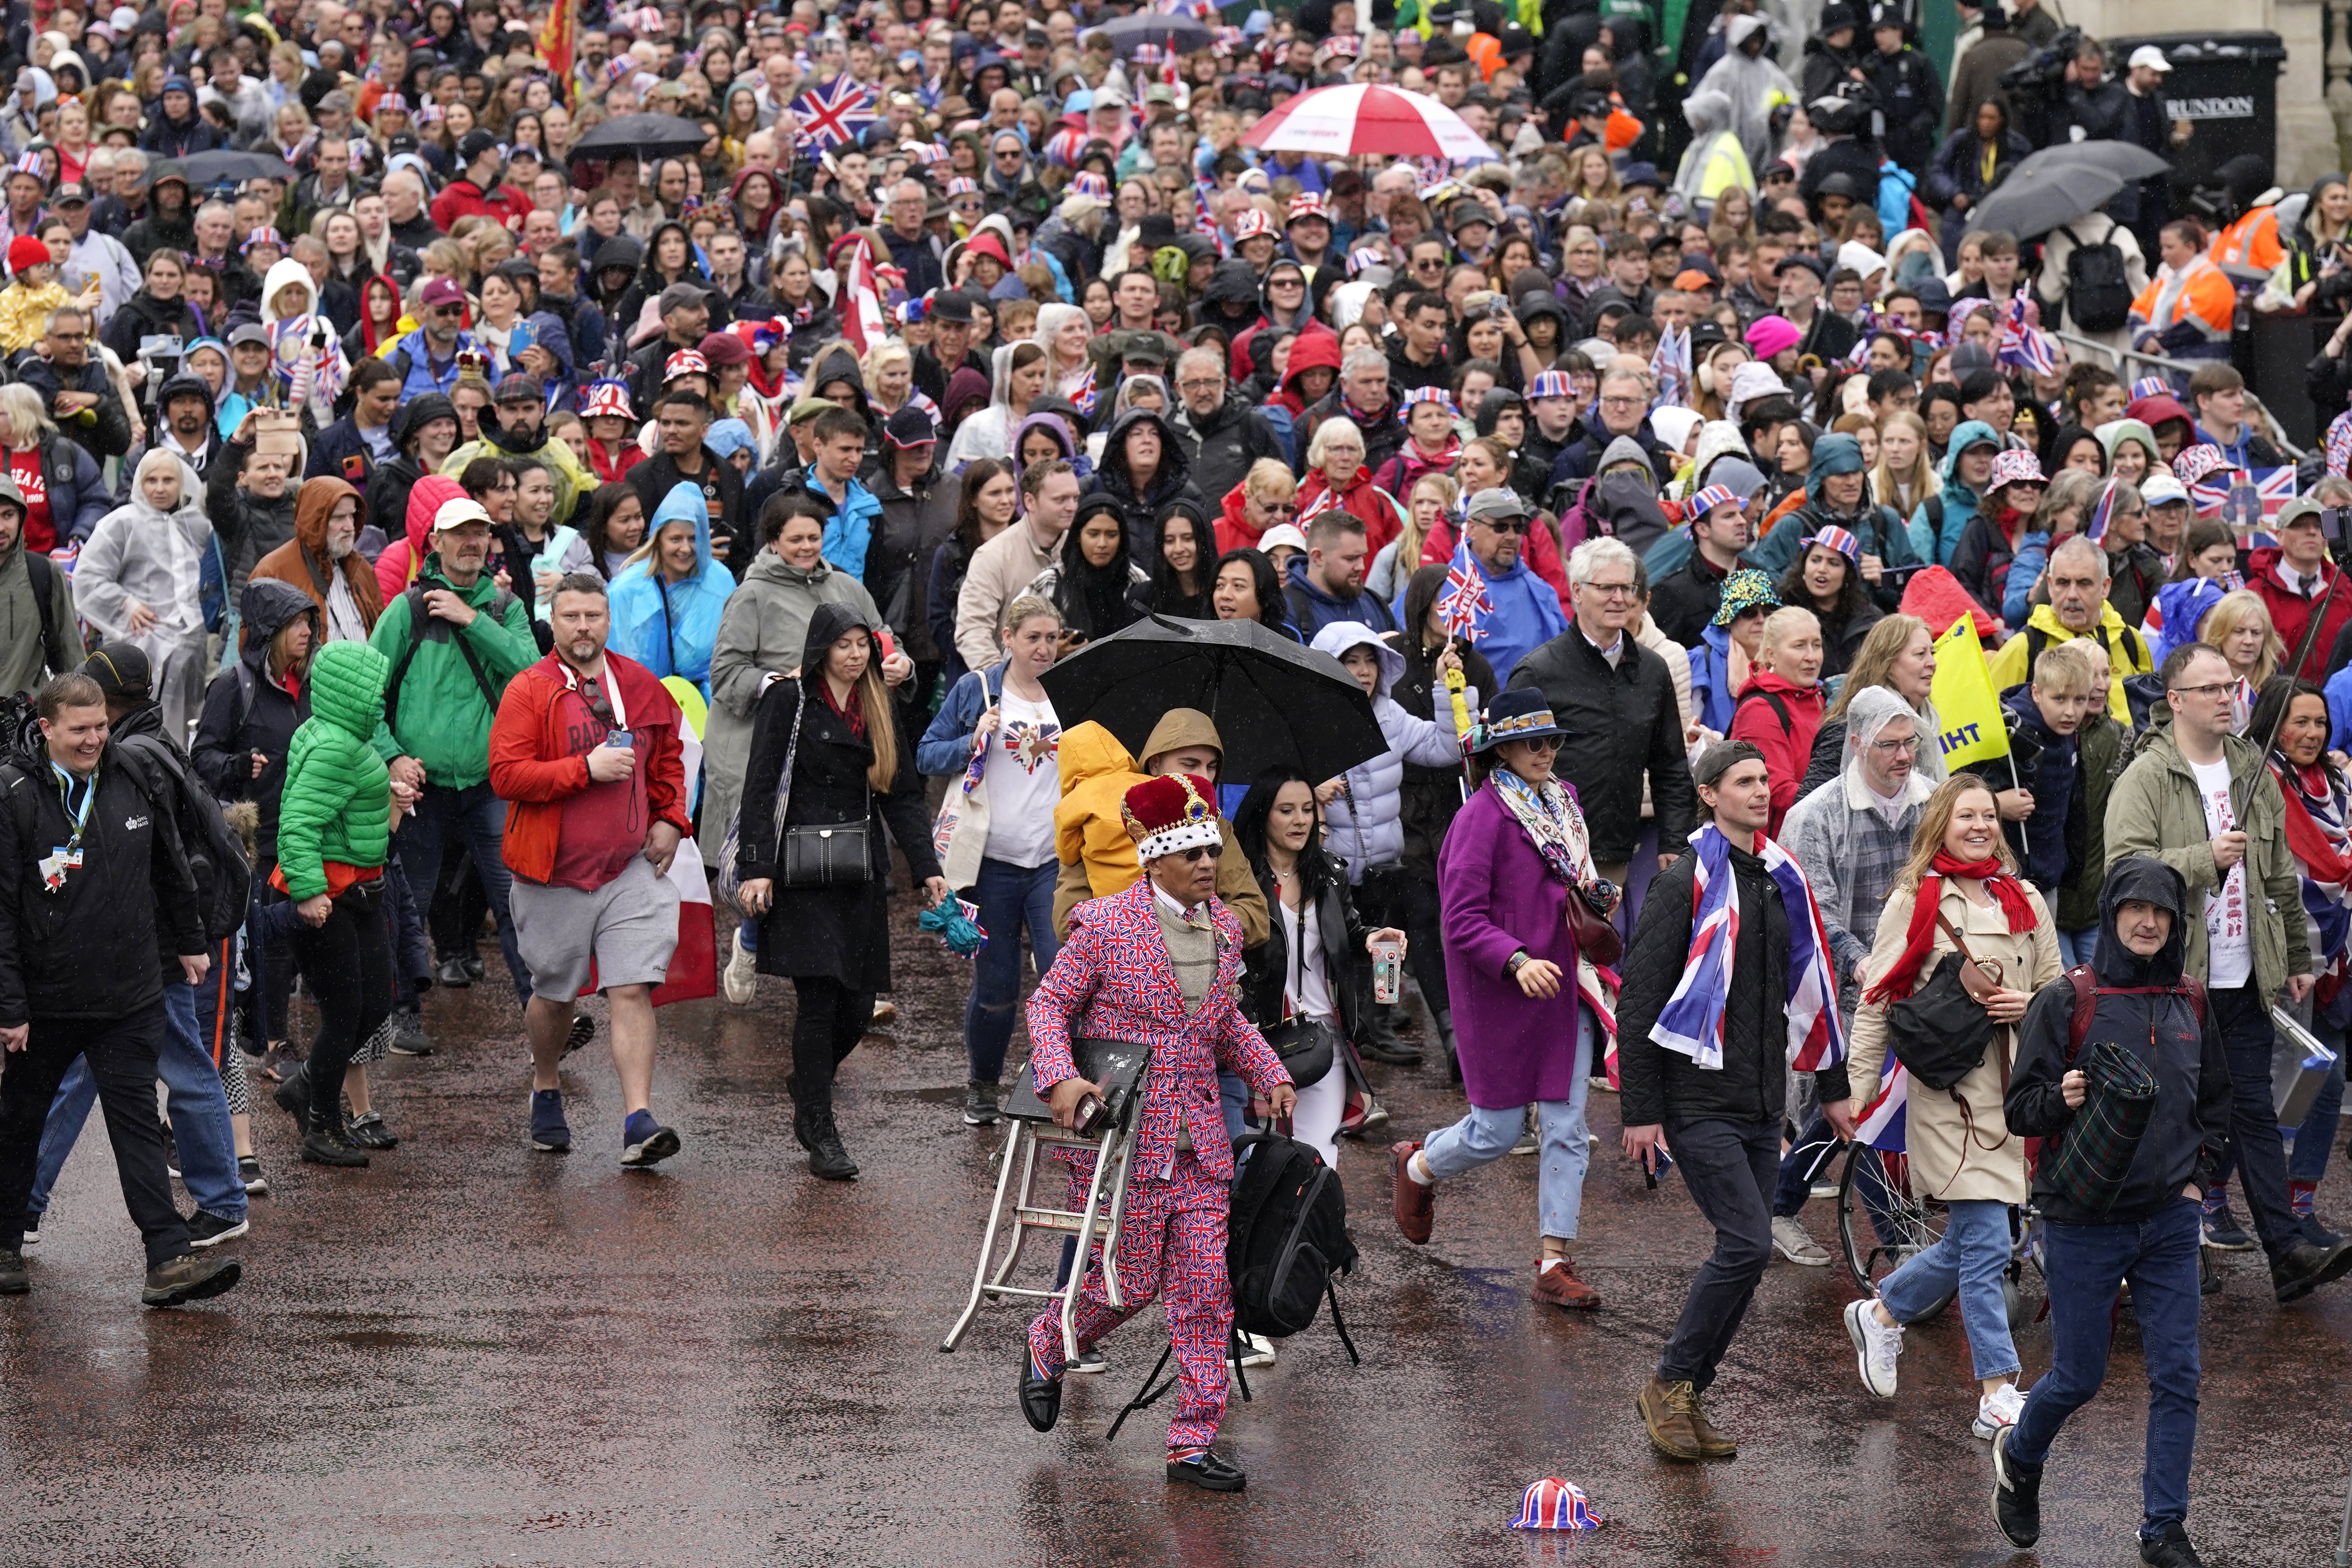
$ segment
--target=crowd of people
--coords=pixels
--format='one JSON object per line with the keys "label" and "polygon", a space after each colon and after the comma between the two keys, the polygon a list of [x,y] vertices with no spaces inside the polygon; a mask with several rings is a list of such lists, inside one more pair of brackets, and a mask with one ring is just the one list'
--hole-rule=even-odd
{"label": "crowd of people", "polygon": [[[2158,48],[2116,59],[2042,3],[1969,5],[1948,72],[1922,54],[1911,7],[1721,5],[1674,27],[1575,3],[1165,11],[1167,43],[1118,41],[1126,0],[560,5],[191,0],[103,12],[57,0],[12,23],[0,181],[0,688],[17,694],[22,741],[0,775],[0,1292],[23,1292],[51,1183],[97,1097],[163,1305],[228,1289],[262,1171],[248,1085],[269,1082],[310,1163],[356,1168],[399,1142],[367,1069],[443,1048],[425,994],[483,983],[487,921],[531,1041],[530,1146],[569,1150],[562,1062],[593,1037],[592,973],[624,1102],[617,1158],[642,1170],[682,1148],[655,1112],[656,994],[678,949],[677,854],[715,882],[719,985],[737,1006],[790,978],[794,1132],[818,1178],[856,1176],[833,1084],[865,1032],[891,1019],[893,879],[931,910],[969,900],[985,933],[963,1018],[965,1124],[997,1123],[1026,984],[1034,1087],[1066,1118],[1085,1093],[1067,1044],[1108,1007],[1170,1046],[1168,1081],[1148,1101],[1128,1308],[1165,1282],[1184,1376],[1171,1478],[1233,1490],[1242,1471],[1217,1453],[1223,1138],[1274,1113],[1325,1162],[1388,1121],[1379,1085],[1436,1057],[1465,1101],[1461,1119],[1391,1150],[1394,1219],[1425,1243],[1443,1187],[1513,1152],[1540,1156],[1534,1300],[1599,1305],[1575,1255],[1592,1096],[1619,1092],[1624,1154],[1681,1174],[1718,1238],[1641,1403],[1651,1440],[1675,1459],[1731,1454],[1703,1398],[1768,1262],[1829,1263],[1801,1215],[1827,1150],[1877,1144],[1899,1105],[1915,1177],[1949,1223],[1846,1315],[1865,1385],[1891,1395],[1904,1324],[1959,1296],[2011,1540],[2030,1545],[2041,1463],[2104,1373],[2105,1306],[2127,1278],[2156,1391],[2142,1556],[2183,1564],[2200,1249],[2263,1249],[2282,1303],[2352,1270],[2314,1205],[2340,1117],[2352,896],[2352,601],[2329,554],[2352,500],[2351,184],[2284,197],[2259,158],[2225,163],[2227,224],[2210,233],[2160,175],[2043,235],[1975,219],[2032,151],[2105,139],[2174,153]],[[1253,622],[1363,687],[1383,750],[1335,776],[1230,776],[1212,715],[1171,707],[1139,751],[1056,709],[1044,679],[1058,660],[1149,619]],[[1356,82],[1423,93],[1486,151],[1452,159],[1260,151],[1244,132],[1304,90]],[[2060,1159],[2094,1083],[2075,1058],[2110,1013],[2158,1107],[2137,1158],[2095,1202]],[[2228,357],[2242,310],[2312,315],[2318,449],[2286,444]],[[1931,1091],[1906,1050],[1956,952],[1990,1044]],[[2025,1392],[1999,1287],[2031,1208],[2058,1366]],[[1042,1426],[1118,1319],[1091,1273],[1084,1343],[1033,1331],[1022,1404]],[[2272,1112],[2274,1004],[2339,1055],[2298,1126]],[[1981,647],[1987,702],[1958,767],[1937,674]],[[1339,1045],[1299,1083],[1261,1035],[1307,1021]],[[598,127],[649,112],[673,142],[622,148]],[[1420,1005],[1374,991],[1374,954],[1401,958]],[[1139,953],[1175,988],[1129,997]]]}

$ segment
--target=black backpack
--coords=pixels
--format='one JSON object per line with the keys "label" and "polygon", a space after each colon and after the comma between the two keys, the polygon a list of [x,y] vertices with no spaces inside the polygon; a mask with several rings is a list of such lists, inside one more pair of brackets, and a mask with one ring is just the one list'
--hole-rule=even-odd
{"label": "black backpack", "polygon": [[1347,1232],[1344,1194],[1339,1178],[1308,1145],[1277,1132],[1258,1131],[1234,1140],[1236,1174],[1231,1190],[1226,1258],[1237,1331],[1270,1338],[1286,1338],[1311,1325],[1324,1300],[1330,1302],[1333,1322],[1353,1362],[1358,1357],[1342,1321],[1332,1278],[1353,1270],[1359,1252]]}
{"label": "black backpack", "polygon": [[2126,325],[2133,300],[2122,251],[2111,239],[2094,245],[2085,245],[2063,226],[2060,231],[2074,243],[2067,259],[2064,301],[2067,317],[2076,331],[2105,334]]}
{"label": "black backpack", "polygon": [[142,787],[158,809],[169,808],[195,883],[198,910],[208,942],[216,944],[235,935],[247,921],[253,870],[242,840],[210,792],[195,778],[167,740],[132,735],[120,748],[144,766],[131,769],[135,777],[144,773],[163,775],[140,777]]}

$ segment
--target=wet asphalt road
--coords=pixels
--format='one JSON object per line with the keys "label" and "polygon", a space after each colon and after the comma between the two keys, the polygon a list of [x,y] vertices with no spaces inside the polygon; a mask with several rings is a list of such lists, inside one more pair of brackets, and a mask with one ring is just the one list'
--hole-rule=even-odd
{"label": "wet asphalt road", "polygon": [[[2131,1564],[2144,1402],[2135,1329],[2126,1318],[2106,1390],[2054,1450],[2039,1552],[2011,1554],[1990,1527],[1988,1448],[1967,1436],[1974,1393],[1956,1318],[1913,1331],[1894,1401],[1864,1394],[1836,1313],[1852,1293],[1843,1270],[1774,1265],[1710,1405],[1743,1447],[1737,1462],[1686,1468],[1654,1458],[1632,1407],[1707,1240],[1675,1178],[1653,1194],[1614,1156],[1614,1097],[1597,1094],[1580,1268],[1607,1295],[1601,1311],[1570,1318],[1525,1299],[1534,1251],[1534,1161],[1516,1158],[1443,1187],[1433,1245],[1408,1247],[1387,1217],[1385,1140],[1458,1115],[1441,1067],[1373,1069],[1395,1128],[1340,1156],[1364,1263],[1341,1292],[1365,1364],[1352,1370],[1326,1323],[1290,1342],[1228,1415],[1223,1446],[1251,1475],[1242,1497],[1171,1491],[1159,1472],[1165,1404],[1104,1445],[1103,1428],[1164,1342],[1155,1308],[1109,1339],[1108,1378],[1075,1378],[1055,1433],[1030,1433],[1013,1402],[1020,1315],[991,1308],[955,1356],[935,1348],[967,1289],[1000,1134],[960,1124],[961,967],[911,939],[901,943],[901,1019],[845,1066],[840,1120],[864,1177],[844,1186],[812,1180],[791,1137],[783,1080],[792,994],[770,980],[749,1013],[709,1003],[666,1008],[656,1108],[684,1134],[684,1152],[650,1175],[618,1169],[618,1106],[602,1039],[567,1064],[574,1152],[530,1152],[520,1020],[502,983],[428,1000],[442,1054],[377,1068],[377,1103],[406,1141],[362,1173],[300,1166],[287,1118],[259,1112],[260,1150],[276,1191],[255,1203],[244,1286],[215,1302],[169,1314],[138,1309],[138,1254],[93,1118],[33,1252],[35,1294],[1,1303],[0,1564]],[[2352,1453],[2352,1284],[2278,1310],[2254,1258],[2235,1256],[2205,1314],[2205,1395],[2190,1525],[2212,1564],[2326,1564]],[[1503,1528],[1527,1482],[1554,1474],[1584,1485],[1607,1525],[1591,1536],[1526,1536]],[[2352,1184],[2332,1173],[2322,1209],[2352,1222]],[[2029,1380],[2048,1363],[2044,1328],[2020,1335]]]}

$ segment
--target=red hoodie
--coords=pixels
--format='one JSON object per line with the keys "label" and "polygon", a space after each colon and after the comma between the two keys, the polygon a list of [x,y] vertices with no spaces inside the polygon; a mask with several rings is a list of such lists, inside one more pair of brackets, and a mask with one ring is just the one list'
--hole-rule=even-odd
{"label": "red hoodie", "polygon": [[405,520],[405,536],[390,543],[374,563],[383,603],[388,606],[415,581],[431,550],[429,540],[433,519],[441,505],[451,500],[463,498],[466,493],[455,479],[428,475],[418,480],[409,492]]}
{"label": "red hoodie", "polygon": [[1320,367],[1333,372],[1336,378],[1343,361],[1338,336],[1318,326],[1299,335],[1294,342],[1281,387],[1268,402],[1286,408],[1295,422],[1302,418],[1309,401],[1302,396],[1295,384],[1301,372]]}
{"label": "red hoodie", "polygon": [[[1798,798],[1800,784],[1809,765],[1814,740],[1824,717],[1825,705],[1820,683],[1801,687],[1770,670],[1757,670],[1740,694],[1727,739],[1751,742],[1763,752],[1769,774],[1771,805],[1768,836],[1778,838],[1787,812]],[[1785,721],[1768,696],[1776,700],[1787,716]]]}

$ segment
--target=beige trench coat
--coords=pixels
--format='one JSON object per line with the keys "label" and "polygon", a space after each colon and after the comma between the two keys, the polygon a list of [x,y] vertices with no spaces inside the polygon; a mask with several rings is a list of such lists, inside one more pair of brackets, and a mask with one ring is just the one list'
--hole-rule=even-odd
{"label": "beige trench coat", "polygon": [[[2021,1139],[2009,1135],[2002,1114],[2002,1051],[2015,1052],[2014,1030],[2003,1030],[1981,1062],[1948,1092],[1930,1090],[1913,1081],[1906,1106],[1906,1133],[1916,1193],[1940,1201],[1983,1200],[2022,1205],[2030,1195]],[[2039,891],[2026,885],[2037,922],[2029,932],[2011,934],[1999,907],[1974,905],[1944,879],[1940,912],[1959,930],[1975,958],[2000,963],[2007,987],[2032,992],[2061,977],[2063,968],[2049,911]],[[1849,1043],[1848,1068],[1853,1097],[1864,1106],[1875,1097],[1890,1055],[1885,1006],[1864,999],[1856,1009]],[[1916,889],[1897,889],[1885,905],[1862,979],[1865,992],[1891,969],[1906,944]],[[1932,952],[1920,970],[1922,983],[1954,944],[1938,925]],[[1967,1119],[1951,1094],[1966,1098]]]}

